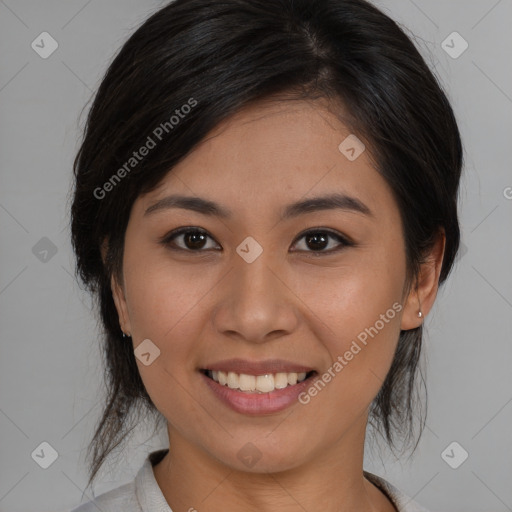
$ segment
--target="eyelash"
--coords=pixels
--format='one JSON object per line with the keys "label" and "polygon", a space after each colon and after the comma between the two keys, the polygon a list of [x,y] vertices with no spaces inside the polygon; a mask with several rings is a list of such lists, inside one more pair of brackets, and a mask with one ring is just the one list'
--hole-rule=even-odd
{"label": "eyelash", "polygon": [[[329,254],[338,253],[346,247],[350,247],[355,245],[355,243],[343,236],[329,229],[318,228],[314,228],[301,233],[297,238],[293,245],[294,245],[308,235],[315,234],[322,234],[327,235],[328,238],[333,238],[341,243],[341,247],[334,249],[313,251],[315,250],[297,251],[300,252],[312,253],[316,256],[323,254]],[[205,235],[211,239],[214,240],[208,233],[208,232],[200,228],[190,226],[179,228],[165,235],[159,242],[166,247],[172,250],[193,253],[201,253],[212,249],[202,249],[194,250],[173,245],[172,243],[178,236],[189,233],[200,234]]]}

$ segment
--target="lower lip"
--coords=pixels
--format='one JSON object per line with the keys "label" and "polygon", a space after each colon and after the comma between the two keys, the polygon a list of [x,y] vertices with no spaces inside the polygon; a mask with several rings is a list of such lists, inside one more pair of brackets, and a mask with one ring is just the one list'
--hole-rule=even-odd
{"label": "lower lip", "polygon": [[200,373],[207,385],[221,401],[237,412],[245,414],[257,415],[268,414],[282,411],[298,401],[298,395],[311,385],[317,374],[315,374],[301,382],[282,389],[277,389],[268,393],[249,393],[235,390],[220,384],[207,376],[201,372]]}

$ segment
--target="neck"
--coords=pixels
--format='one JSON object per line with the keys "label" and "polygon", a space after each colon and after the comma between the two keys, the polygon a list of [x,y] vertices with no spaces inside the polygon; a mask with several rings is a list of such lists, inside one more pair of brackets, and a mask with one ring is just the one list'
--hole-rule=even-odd
{"label": "neck", "polygon": [[294,512],[306,510],[321,510],[325,512],[356,510],[360,512],[396,512],[395,508],[383,492],[363,477],[364,426],[356,425],[325,452],[316,454],[314,461],[310,459],[291,468],[277,472],[258,464],[252,470],[242,471],[224,464],[207,452],[189,441],[168,426],[170,450],[153,469],[158,484],[171,508],[177,511],[195,511],[224,512],[228,510],[243,510],[249,512]]}

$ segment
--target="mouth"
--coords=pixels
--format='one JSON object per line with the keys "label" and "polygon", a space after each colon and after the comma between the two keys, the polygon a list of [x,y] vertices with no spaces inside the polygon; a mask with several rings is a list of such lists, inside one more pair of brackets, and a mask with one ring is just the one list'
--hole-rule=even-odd
{"label": "mouth", "polygon": [[252,375],[228,371],[205,369],[199,370],[208,378],[214,381],[220,385],[235,391],[250,394],[265,394],[291,387],[303,382],[317,375],[317,371],[313,370],[306,372],[286,372],[268,373],[257,375]]}

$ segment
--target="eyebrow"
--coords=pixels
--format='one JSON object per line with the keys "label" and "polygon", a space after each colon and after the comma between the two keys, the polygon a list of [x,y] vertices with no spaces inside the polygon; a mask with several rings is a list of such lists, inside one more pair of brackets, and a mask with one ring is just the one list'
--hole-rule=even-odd
{"label": "eyebrow", "polygon": [[[287,205],[280,216],[280,220],[286,220],[303,214],[326,210],[337,209],[355,212],[374,217],[374,215],[368,207],[358,199],[344,194],[336,193],[327,195],[311,198],[300,201]],[[229,219],[233,217],[233,212],[213,201],[198,197],[178,195],[171,195],[161,199],[147,208],[144,214],[146,216],[162,210],[174,208],[186,209],[210,216],[214,216],[225,219]]]}

